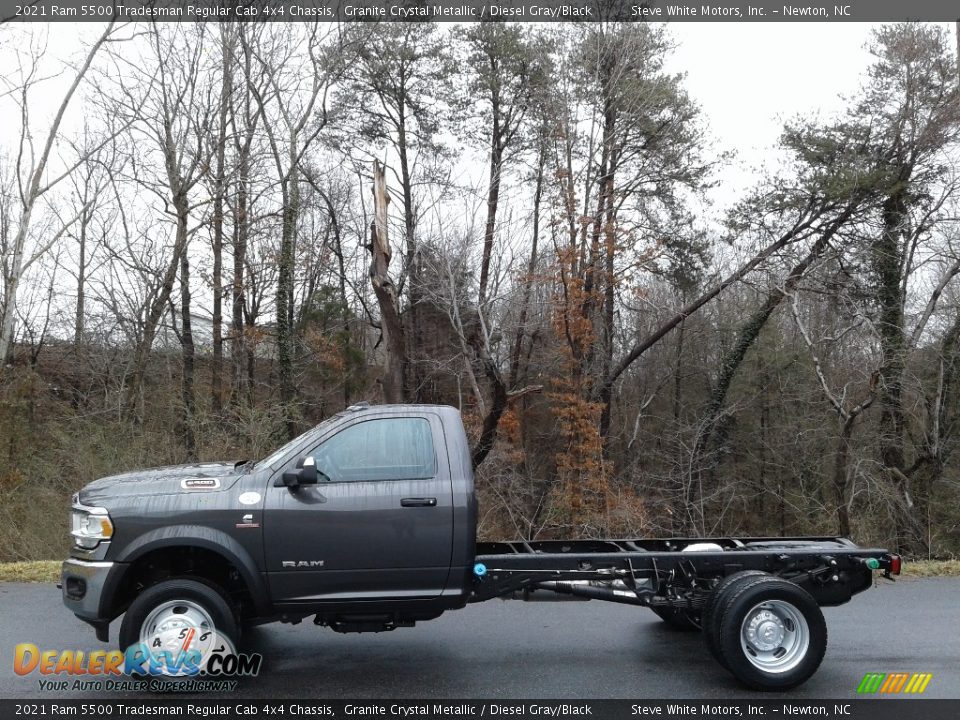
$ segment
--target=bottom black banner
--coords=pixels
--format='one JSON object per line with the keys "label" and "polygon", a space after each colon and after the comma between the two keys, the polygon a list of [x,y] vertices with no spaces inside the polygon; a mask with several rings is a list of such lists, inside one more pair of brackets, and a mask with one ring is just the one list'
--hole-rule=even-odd
{"label": "bottom black banner", "polygon": [[170,696],[162,699],[85,701],[73,700],[0,700],[0,718],[78,717],[107,718],[119,720],[159,717],[240,718],[363,718],[374,717],[397,718],[602,718],[607,719],[696,717],[701,718],[783,718],[806,717],[857,720],[953,720],[960,717],[960,700],[831,700],[722,702],[694,700],[400,700],[329,701],[325,700],[264,700],[226,701]]}

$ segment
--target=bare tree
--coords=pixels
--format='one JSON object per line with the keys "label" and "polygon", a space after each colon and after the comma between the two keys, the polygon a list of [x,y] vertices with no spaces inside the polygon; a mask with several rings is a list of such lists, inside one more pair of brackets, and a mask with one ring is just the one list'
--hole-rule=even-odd
{"label": "bare tree", "polygon": [[75,242],[77,254],[76,285],[76,299],[74,317],[74,344],[77,349],[82,348],[86,341],[85,334],[86,299],[87,280],[93,260],[111,222],[111,218],[102,218],[103,210],[97,206],[103,204],[101,198],[109,182],[108,174],[100,158],[91,158],[70,177],[75,201],[82,208],[77,221],[67,234]]}
{"label": "bare tree", "polygon": [[206,202],[191,195],[209,169],[209,147],[206,140],[215,110],[210,100],[211,89],[205,82],[204,42],[206,37],[206,25],[189,27],[151,23],[147,35],[148,67],[157,68],[143,81],[140,68],[130,66],[127,58],[114,56],[118,67],[141,77],[139,81],[126,81],[124,72],[105,101],[117,116],[126,117],[135,139],[146,139],[155,156],[138,165],[136,180],[164,204],[164,212],[173,221],[173,240],[160,281],[143,321],[143,330],[135,351],[127,392],[126,405],[138,417],[142,385],[157,329],[169,307],[175,282],[179,275],[180,293],[180,336],[183,357],[181,434],[186,451],[191,458],[197,449],[194,428],[195,396],[189,245],[190,239],[199,226],[193,210]]}
{"label": "bare tree", "polygon": [[[229,118],[236,166],[233,191],[226,200],[230,201],[233,219],[232,253],[233,257],[231,288],[231,370],[233,387],[232,400],[235,405],[244,401],[252,406],[254,400],[255,358],[251,335],[259,312],[245,279],[252,269],[248,260],[250,237],[254,219],[252,205],[254,198],[251,191],[254,168],[254,147],[262,117],[262,107],[256,102],[252,88],[257,85],[260,93],[265,92],[268,82],[264,74],[258,71],[259,65],[249,52],[240,52],[237,57],[242,71],[236,90],[229,95]],[[256,31],[240,24],[237,28],[237,41],[247,32]]]}
{"label": "bare tree", "polygon": [[[824,396],[836,412],[840,423],[840,431],[834,457],[832,481],[837,518],[837,527],[840,535],[848,538],[851,534],[851,507],[852,501],[850,473],[850,458],[852,450],[852,438],[855,425],[858,419],[873,403],[876,397],[877,370],[869,373],[866,391],[861,400],[849,400],[849,387],[851,383],[846,383],[839,393],[835,391],[828,380],[817,348],[818,342],[812,338],[802,319],[802,313],[799,307],[799,293],[793,295],[791,307],[795,322],[810,353],[816,375]],[[842,337],[853,330],[854,326],[839,330],[831,339],[835,343]]]}
{"label": "bare tree", "polygon": [[911,492],[911,471],[905,451],[904,382],[908,349],[908,333],[904,313],[907,281],[914,268],[916,247],[939,217],[932,189],[946,171],[938,159],[946,146],[960,137],[960,96],[945,33],[931,26],[903,24],[881,29],[876,36],[873,80],[857,110],[861,123],[875,129],[877,153],[884,161],[886,185],[876,224],[866,232],[871,235],[869,257],[873,275],[872,286],[883,361],[879,368],[880,458],[902,500],[897,515],[897,541],[905,550],[918,551],[927,547],[922,525],[924,493]]}
{"label": "bare tree", "polygon": [[407,347],[404,360],[405,396],[409,401],[421,398],[421,370],[413,355],[423,343],[419,309],[420,280],[417,253],[417,225],[424,211],[419,187],[439,180],[445,171],[440,161],[445,152],[439,140],[441,101],[450,72],[444,39],[434,23],[382,23],[360,29],[356,38],[358,54],[339,96],[337,110],[345,119],[340,131],[340,147],[349,152],[357,149],[353,136],[359,129],[360,137],[373,146],[370,155],[383,148],[389,149],[397,161],[385,163],[399,185],[399,211],[402,217],[403,261],[396,283],[397,293],[408,296],[403,319]]}
{"label": "bare tree", "polygon": [[220,75],[220,91],[217,110],[216,134],[211,138],[214,146],[212,241],[213,260],[212,279],[213,304],[212,315],[212,340],[213,348],[211,388],[212,411],[219,416],[222,409],[223,324],[222,304],[223,300],[223,257],[225,214],[225,195],[227,191],[227,152],[230,109],[233,105],[234,83],[234,66],[238,48],[238,35],[235,24],[221,23],[219,27],[220,54],[221,58]]}
{"label": "bare tree", "polygon": [[474,78],[469,88],[474,103],[481,103],[481,130],[489,152],[489,168],[486,216],[479,276],[478,307],[485,313],[491,259],[493,252],[503,174],[510,157],[517,152],[526,118],[544,81],[546,52],[535,37],[520,26],[509,26],[498,23],[481,23],[465,30],[464,35],[468,49],[468,62]]}
{"label": "bare tree", "polygon": [[389,275],[389,265],[392,255],[388,232],[387,209],[390,198],[387,188],[384,170],[377,160],[373,163],[373,195],[374,219],[371,225],[370,249],[371,255],[370,273],[371,283],[377,298],[381,317],[381,327],[386,353],[382,383],[384,400],[389,403],[400,403],[404,401],[403,362],[405,355],[404,329],[400,317],[396,288]]}
{"label": "bare tree", "polygon": [[[6,74],[0,78],[19,109],[19,137],[17,157],[14,166],[18,203],[16,227],[3,249],[3,295],[0,299],[0,368],[9,360],[14,340],[14,317],[16,313],[18,289],[24,272],[54,246],[86,208],[62,220],[58,228],[46,230],[43,238],[30,247],[38,202],[65,179],[99,147],[88,148],[86,154],[78,158],[60,158],[60,165],[51,167],[52,154],[65,115],[99,51],[114,33],[115,23],[111,21],[88,49],[78,67],[72,70],[72,79],[58,106],[53,118],[43,131],[37,129],[31,113],[32,98],[45,78],[40,66],[46,51],[46,42],[38,45],[31,41],[26,52],[16,51],[19,62],[18,75]],[[43,140],[39,148],[33,141],[38,136]]]}
{"label": "bare tree", "polygon": [[[259,34],[255,37],[240,35],[244,53],[254,58],[267,81],[265,90],[255,84],[249,85],[262,115],[281,197],[281,241],[278,262],[278,279],[276,295],[278,369],[281,401],[286,409],[288,432],[292,438],[296,433],[294,361],[295,348],[294,325],[294,263],[300,217],[303,176],[302,166],[305,156],[328,123],[327,97],[331,87],[349,62],[343,37],[335,30],[314,21],[305,28],[301,46],[290,42],[289,32]],[[306,59],[299,51],[305,47]]]}

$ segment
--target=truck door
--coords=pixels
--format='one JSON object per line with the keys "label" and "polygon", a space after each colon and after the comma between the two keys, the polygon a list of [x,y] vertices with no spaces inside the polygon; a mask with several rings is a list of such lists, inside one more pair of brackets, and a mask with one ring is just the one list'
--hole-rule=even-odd
{"label": "truck door", "polygon": [[440,416],[423,412],[415,416],[369,415],[332,431],[315,446],[289,461],[288,471],[305,455],[314,459],[320,482],[292,489],[269,484],[265,505],[264,536],[270,590],[275,602],[289,603],[347,599],[428,598],[442,594],[450,569],[454,529],[452,483]]}

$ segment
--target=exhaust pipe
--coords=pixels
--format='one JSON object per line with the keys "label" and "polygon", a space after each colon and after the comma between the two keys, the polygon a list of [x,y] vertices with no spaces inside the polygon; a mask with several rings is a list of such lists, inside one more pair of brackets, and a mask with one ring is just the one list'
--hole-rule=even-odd
{"label": "exhaust pipe", "polygon": [[579,598],[599,600],[639,606],[646,606],[649,598],[656,594],[650,589],[638,588],[636,593],[621,582],[617,580],[617,586],[595,584],[589,581],[548,581],[535,584],[536,588],[564,595],[571,595]]}

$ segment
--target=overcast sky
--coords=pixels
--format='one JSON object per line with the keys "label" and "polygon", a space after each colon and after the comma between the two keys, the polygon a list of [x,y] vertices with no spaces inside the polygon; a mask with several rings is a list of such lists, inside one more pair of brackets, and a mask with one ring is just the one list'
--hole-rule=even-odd
{"label": "overcast sky", "polygon": [[871,58],[865,48],[874,25],[857,23],[695,23],[682,22],[669,26],[678,46],[668,66],[672,72],[686,72],[686,90],[702,107],[721,149],[736,151],[737,156],[732,166],[721,172],[721,184],[713,193],[714,200],[721,206],[743,195],[743,185],[749,185],[756,177],[753,171],[770,161],[784,121],[800,114],[818,112],[826,116],[843,108],[842,94],[851,95],[858,87]]}
{"label": "overcast sky", "polygon": [[[712,136],[707,152],[734,151],[737,157],[719,172],[717,187],[711,191],[713,209],[693,208],[706,223],[720,219],[729,205],[743,197],[756,180],[762,165],[777,165],[776,144],[785,120],[804,114],[819,113],[825,117],[844,107],[842,96],[856,93],[871,58],[865,48],[873,26],[853,23],[680,23],[669,25],[677,46],[667,65],[669,71],[686,74],[685,87],[692,98],[701,106]],[[49,26],[49,50],[54,57],[75,59],[82,54],[82,40],[95,38],[99,28],[92,24],[55,23]],[[52,117],[69,76],[65,74],[31,96],[30,110],[37,128],[46,128],[39,116]],[[0,27],[0,68],[10,59],[15,35]],[[75,103],[63,128],[69,135],[80,125],[83,104]],[[482,187],[487,163],[476,156],[466,174],[476,174],[477,187]],[[17,140],[16,132],[0,136],[0,149],[10,154]],[[0,120],[12,121],[10,99],[0,96]]]}
{"label": "overcast sky", "polygon": [[[713,148],[736,151],[737,160],[721,174],[721,186],[712,194],[720,208],[736,198],[755,177],[753,171],[774,157],[773,151],[784,120],[802,114],[818,111],[826,115],[843,107],[840,95],[855,92],[870,58],[864,48],[873,25],[856,23],[701,23],[683,22],[669,25],[678,45],[668,64],[669,71],[687,73],[686,89],[702,107],[716,142]],[[92,36],[98,29],[90,24],[51,23],[50,49],[62,57],[74,55],[80,48],[80,36]],[[34,113],[44,112],[40,107],[33,107]]]}
{"label": "overcast sky", "polygon": [[[686,74],[685,89],[702,108],[713,138],[709,148],[718,151],[733,151],[736,158],[719,172],[717,187],[709,193],[714,205],[711,215],[716,219],[754,183],[762,166],[777,164],[776,144],[784,121],[801,114],[819,113],[825,117],[843,108],[843,96],[856,92],[871,57],[865,48],[874,25],[863,23],[737,23],[681,22],[668,25],[677,45],[667,64],[668,71]],[[95,37],[100,27],[94,24],[51,23],[48,48],[60,58],[77,57],[82,49],[81,40]],[[48,100],[60,97],[52,82],[47,93],[34,93],[31,104],[34,117],[52,113],[56,105]],[[75,106],[64,127],[67,132],[78,123],[79,108]],[[0,60],[10,52],[9,37],[0,36]],[[16,137],[0,138],[0,146],[9,152]],[[0,99],[0,112],[5,113],[12,109]],[[486,161],[479,161],[476,167],[485,169]]]}

